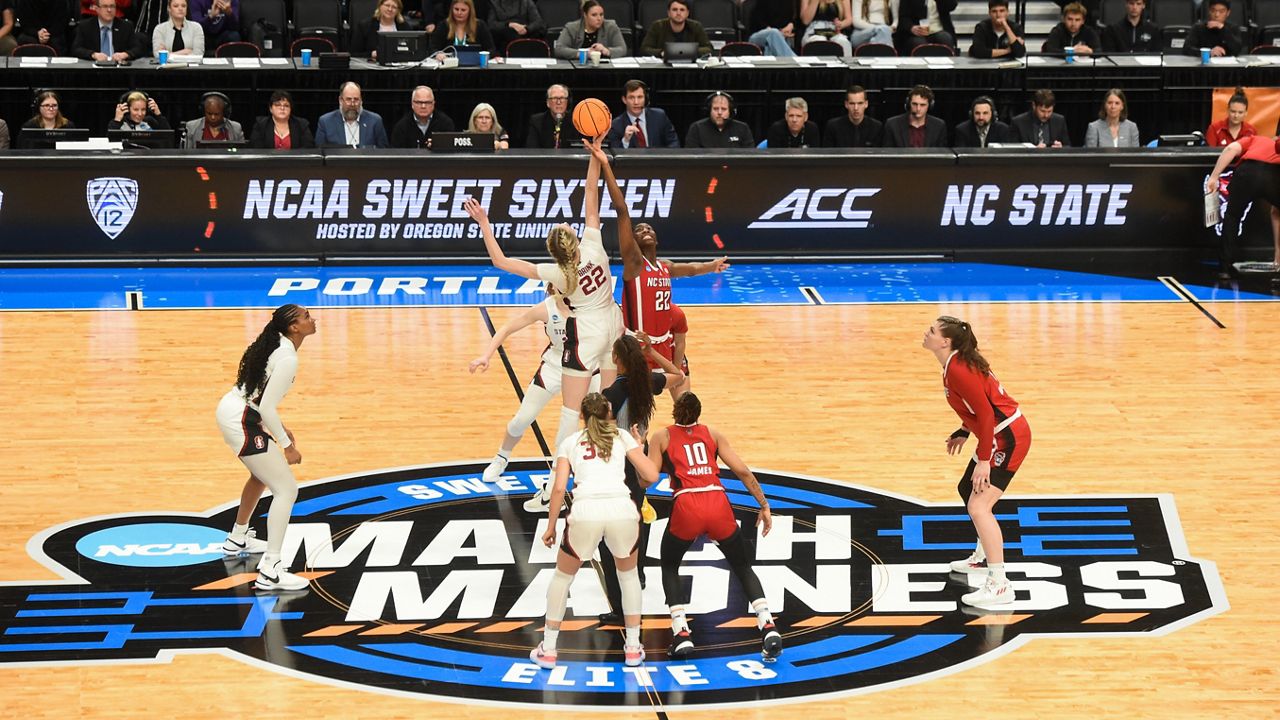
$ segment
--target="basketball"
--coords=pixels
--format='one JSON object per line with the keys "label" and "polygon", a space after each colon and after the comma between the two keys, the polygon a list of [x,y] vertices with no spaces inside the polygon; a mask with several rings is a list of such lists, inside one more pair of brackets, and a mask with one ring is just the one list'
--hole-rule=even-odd
{"label": "basketball", "polygon": [[575,107],[572,114],[572,118],[574,126],[584,138],[593,139],[603,135],[609,131],[612,119],[606,104],[601,100],[594,98],[588,98],[579,102]]}

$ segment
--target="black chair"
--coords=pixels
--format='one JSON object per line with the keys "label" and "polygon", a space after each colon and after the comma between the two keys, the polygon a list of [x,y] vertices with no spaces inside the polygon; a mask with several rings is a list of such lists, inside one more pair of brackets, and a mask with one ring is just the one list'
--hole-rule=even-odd
{"label": "black chair", "polygon": [[338,51],[335,45],[330,39],[322,37],[313,36],[296,39],[290,46],[290,57],[300,57],[303,49],[310,50],[312,54],[317,56],[321,53],[332,53]]}
{"label": "black chair", "polygon": [[709,38],[714,41],[733,42],[739,40],[737,6],[734,0],[693,0],[691,11],[691,16],[702,24]]}
{"label": "black chair", "polygon": [[1150,5],[1153,20],[1162,27],[1175,26],[1191,26],[1194,22],[1194,7],[1190,0],[1151,0]]}
{"label": "black chair", "polygon": [[239,41],[241,42],[230,42],[219,45],[215,51],[215,57],[220,58],[252,57],[256,58],[261,57],[262,53],[261,48],[250,42]]}
{"label": "black chair", "polygon": [[642,42],[644,34],[654,21],[665,19],[667,15],[667,6],[668,0],[638,0],[636,15],[637,25],[637,39]]}
{"label": "black chair", "polygon": [[807,56],[842,57],[844,54],[844,49],[837,43],[827,40],[812,40],[802,46],[800,54]]}
{"label": "black chair", "polygon": [[898,55],[895,47],[891,45],[880,43],[865,43],[856,47],[853,53],[855,57],[897,57]]}
{"label": "black chair", "polygon": [[[372,17],[380,4],[380,0],[348,0],[347,11],[347,23],[348,35],[350,30],[355,28],[358,24]],[[309,0],[300,0],[304,2]]]}
{"label": "black chair", "polygon": [[328,38],[336,45],[345,46],[345,38],[342,33],[343,23],[340,0],[299,0],[294,3],[293,14],[294,35],[298,38],[311,36]]}
{"label": "black chair", "polygon": [[1189,36],[1190,30],[1190,26],[1170,26],[1162,29],[1163,43],[1164,51],[1176,54],[1181,53]]}
{"label": "black chair", "polygon": [[1265,0],[1256,4],[1252,19],[1258,30],[1257,42],[1261,45],[1273,45],[1276,39],[1280,37],[1280,3]]}
{"label": "black chair", "polygon": [[954,48],[948,45],[935,43],[930,43],[917,46],[911,52],[911,57],[954,57],[955,53]]}
{"label": "black chair", "polygon": [[1250,54],[1257,55],[1280,55],[1280,47],[1272,44],[1268,44],[1266,45],[1259,45],[1253,48],[1250,52]]}
{"label": "black chair", "polygon": [[726,42],[720,51],[720,57],[733,56],[759,56],[763,55],[763,51],[761,47],[749,42]]}
{"label": "black chair", "polygon": [[[1119,21],[1127,15],[1126,0],[1103,0],[1100,13],[1102,23],[1108,25]],[[1149,15],[1150,11],[1148,8],[1147,12]]]}
{"label": "black chair", "polygon": [[505,56],[515,58],[548,58],[552,56],[551,48],[544,40],[536,38],[517,38],[509,42],[505,50]]}
{"label": "black chair", "polygon": [[614,20],[622,34],[629,54],[634,54],[636,49],[635,11],[632,0],[600,0],[606,18]]}
{"label": "black chair", "polygon": [[272,28],[279,33],[279,46],[273,40],[270,48],[260,45],[263,55],[270,57],[283,57],[288,47],[288,41],[291,36],[287,10],[284,0],[240,0],[241,37],[252,42],[255,36],[264,35],[266,30]]}
{"label": "black chair", "polygon": [[565,24],[572,21],[580,19],[580,2],[576,0],[538,0],[537,7],[548,29],[548,40],[554,44]]}
{"label": "black chair", "polygon": [[33,43],[19,45],[11,51],[11,57],[35,56],[56,57],[58,54],[56,49],[51,46]]}

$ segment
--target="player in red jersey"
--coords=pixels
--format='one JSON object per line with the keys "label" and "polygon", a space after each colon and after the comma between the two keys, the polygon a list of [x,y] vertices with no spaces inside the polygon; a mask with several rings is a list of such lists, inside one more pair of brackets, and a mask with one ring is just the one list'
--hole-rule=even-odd
{"label": "player in red jersey", "polygon": [[985,608],[1013,603],[1015,593],[1005,575],[1002,532],[992,510],[1019,468],[1031,444],[1031,430],[1018,405],[991,372],[989,363],[978,350],[978,343],[969,324],[953,317],[941,316],[924,334],[922,346],[934,353],[943,368],[943,386],[947,402],[961,419],[963,425],[946,440],[948,454],[958,454],[970,434],[977,434],[977,447],[957,488],[978,534],[979,542],[970,558],[950,563],[955,572],[979,574],[985,571],[986,578],[981,588],[961,597],[963,603]]}
{"label": "player in red jersey", "polygon": [[[673,303],[671,309],[672,322],[671,327],[673,346],[672,364],[681,369],[686,377],[683,387],[684,392],[692,389],[688,378],[689,372],[688,360],[686,352],[687,344],[688,322],[682,308]],[[676,389],[672,388],[673,400],[679,398]]]}
{"label": "player in red jersey", "polygon": [[1229,280],[1234,272],[1235,248],[1245,216],[1254,201],[1265,200],[1272,205],[1273,239],[1276,245],[1274,261],[1280,265],[1280,214],[1276,210],[1280,205],[1280,138],[1275,139],[1262,136],[1251,136],[1232,142],[1223,150],[1207,182],[1207,191],[1214,194],[1218,191],[1222,175],[1229,165],[1239,160],[1231,178],[1229,189],[1230,194],[1222,227],[1219,249],[1219,280]]}
{"label": "player in red jersey", "polygon": [[698,423],[701,411],[700,401],[692,392],[685,392],[677,399],[673,408],[674,424],[655,433],[649,440],[649,459],[669,474],[674,495],[672,512],[661,545],[661,561],[663,586],[672,617],[673,640],[670,651],[671,658],[684,658],[694,649],[679,570],[683,558],[695,539],[704,534],[716,542],[739,581],[757,617],[757,625],[762,635],[763,659],[772,663],[782,652],[782,639],[776,628],[760,583],[750,564],[746,545],[720,481],[717,457],[727,465],[743,483],[759,505],[757,520],[762,536],[768,534],[772,525],[769,505],[756,479],[722,434],[709,426]]}

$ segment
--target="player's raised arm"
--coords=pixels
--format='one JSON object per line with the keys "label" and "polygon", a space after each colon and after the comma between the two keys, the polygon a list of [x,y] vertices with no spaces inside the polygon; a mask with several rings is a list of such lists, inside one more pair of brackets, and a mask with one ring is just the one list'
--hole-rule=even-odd
{"label": "player's raised arm", "polygon": [[[600,145],[600,138],[595,143],[584,140],[584,144],[597,162],[602,173],[611,199],[611,203],[617,214],[619,247],[624,267],[623,280],[628,281],[636,277],[644,265],[644,258],[640,248],[635,240],[633,227],[626,203],[608,159]],[[589,182],[589,190],[595,188],[595,184]]]}

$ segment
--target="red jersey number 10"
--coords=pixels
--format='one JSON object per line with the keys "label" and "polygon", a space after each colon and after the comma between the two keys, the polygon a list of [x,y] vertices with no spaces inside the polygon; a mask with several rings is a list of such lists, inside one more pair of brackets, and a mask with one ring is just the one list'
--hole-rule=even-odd
{"label": "red jersey number 10", "polygon": [[699,442],[692,444],[683,446],[689,466],[697,466],[709,464],[709,460],[706,447],[703,442]]}

